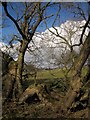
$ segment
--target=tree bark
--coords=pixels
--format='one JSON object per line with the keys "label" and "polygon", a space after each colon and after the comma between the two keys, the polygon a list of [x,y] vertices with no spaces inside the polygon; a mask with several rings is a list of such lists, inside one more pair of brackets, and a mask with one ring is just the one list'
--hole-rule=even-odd
{"label": "tree bark", "polygon": [[82,68],[90,54],[90,31],[85,41],[83,46],[82,47],[81,52],[80,50],[80,55],[76,60],[73,67],[70,72],[71,76],[72,75],[71,79],[72,78],[70,85],[70,88],[67,93],[64,99],[64,100],[63,104],[64,102],[63,107],[62,109],[65,111],[63,112],[67,112],[68,108],[69,110],[71,106],[75,99],[75,98],[79,92],[81,87],[82,87],[81,76],[80,75]]}
{"label": "tree bark", "polygon": [[87,66],[88,67],[87,70],[88,68],[87,73],[84,78],[84,83],[86,83],[87,85],[87,83],[90,79],[90,54],[89,56]]}
{"label": "tree bark", "polygon": [[27,48],[29,42],[27,40],[23,40],[23,42],[21,44],[21,48],[20,48],[18,57],[17,66],[16,79],[16,88],[18,92],[18,95],[16,96],[20,96],[21,95],[23,91],[23,89],[22,85],[23,87],[22,82],[22,76],[23,68],[24,58],[25,52]]}

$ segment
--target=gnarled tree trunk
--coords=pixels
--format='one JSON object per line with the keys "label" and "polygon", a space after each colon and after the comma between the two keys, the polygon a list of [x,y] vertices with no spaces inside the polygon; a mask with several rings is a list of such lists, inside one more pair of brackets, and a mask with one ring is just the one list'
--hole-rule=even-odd
{"label": "gnarled tree trunk", "polygon": [[82,68],[90,54],[90,31],[85,41],[83,46],[82,47],[81,52],[80,50],[80,55],[76,60],[73,67],[70,72],[71,76],[72,75],[71,79],[72,78],[70,86],[70,88],[67,93],[64,99],[64,102],[62,110],[63,108],[65,112],[69,109],[70,109],[71,106],[75,99],[75,98],[79,92],[81,87],[82,87],[81,76],[80,75]]}

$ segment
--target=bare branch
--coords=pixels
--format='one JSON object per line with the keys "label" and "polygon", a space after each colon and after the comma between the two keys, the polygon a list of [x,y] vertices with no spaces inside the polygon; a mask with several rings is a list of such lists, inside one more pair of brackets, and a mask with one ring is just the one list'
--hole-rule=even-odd
{"label": "bare branch", "polygon": [[75,46],[81,46],[79,45],[83,44],[83,36],[85,32],[86,29],[90,23],[90,15],[87,21],[84,26],[84,28],[81,35],[80,42],[79,44],[75,44],[71,46],[73,48]]}
{"label": "bare branch", "polygon": [[7,16],[8,17],[13,21],[17,28],[19,32],[22,36],[24,39],[28,39],[27,38],[23,33],[15,19],[10,15],[7,9],[7,2],[2,2],[2,4],[4,8],[5,12]]}

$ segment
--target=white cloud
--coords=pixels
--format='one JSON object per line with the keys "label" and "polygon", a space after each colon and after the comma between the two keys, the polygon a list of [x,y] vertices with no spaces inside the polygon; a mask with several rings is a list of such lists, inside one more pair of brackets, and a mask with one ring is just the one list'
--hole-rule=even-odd
{"label": "white cloud", "polygon": [[[57,29],[58,33],[66,39],[66,41],[62,39],[61,38],[54,35],[48,30],[44,31],[46,32],[39,33],[35,33],[35,35],[33,37],[33,42],[32,42],[28,45],[33,52],[30,52],[26,51],[25,56],[25,61],[28,62],[32,62],[37,64],[37,66],[46,67],[51,67],[49,66],[53,67],[54,65],[55,60],[53,55],[57,56],[55,57],[60,57],[61,53],[64,52],[65,48],[68,49],[70,48],[68,47],[67,44],[63,44],[67,42],[71,45],[72,43],[72,45],[79,42],[79,41],[82,31],[83,28],[79,28],[82,27],[85,23],[85,21],[66,21],[65,23],[61,24],[61,26],[59,27],[51,28],[49,29],[55,33],[56,33],[56,31],[55,29]],[[8,50],[6,46],[3,42],[0,42],[0,47],[2,51],[3,51],[7,50],[5,51],[7,52],[12,56],[13,56],[15,60],[17,59],[18,55],[18,49],[20,45],[19,43],[15,44],[12,45],[15,47],[11,48],[9,47],[11,46],[8,46]],[[79,47],[75,47],[74,49],[75,51],[79,51]],[[85,34],[87,35],[89,30],[87,29]]]}

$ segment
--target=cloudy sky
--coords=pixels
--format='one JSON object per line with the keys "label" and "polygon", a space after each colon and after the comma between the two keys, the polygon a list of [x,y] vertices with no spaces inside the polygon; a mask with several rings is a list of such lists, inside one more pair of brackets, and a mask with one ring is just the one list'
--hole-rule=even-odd
{"label": "cloudy sky", "polygon": [[[67,44],[67,42],[71,45],[72,45],[79,42],[80,36],[82,32],[82,27],[85,23],[84,19],[83,21],[73,21],[69,20],[71,21],[67,21],[59,26],[60,27],[55,27],[55,30],[54,28],[50,28],[50,30],[46,29],[45,32],[36,32],[34,36],[33,37],[33,42],[30,43],[28,47],[29,49],[30,47],[30,51],[28,48],[25,55],[25,62],[30,62],[34,64],[39,67],[44,67],[49,68],[49,67],[51,68],[55,66],[56,57],[58,60],[63,52],[64,53],[66,52],[64,51],[70,50],[70,49]],[[0,46],[1,50],[6,52],[10,54],[15,60],[17,60],[18,54],[18,49],[20,44],[19,43],[15,44],[12,45],[15,47],[11,48],[8,44],[8,47],[5,46],[7,45],[3,42],[0,42]],[[66,39],[66,42],[63,38],[62,40],[58,35],[58,37],[50,32],[51,31],[55,33],[55,35],[56,33],[57,35],[56,30],[59,32],[57,33]],[[74,49],[77,53],[79,52],[79,48],[77,47],[74,48]],[[86,30],[86,35],[88,34],[88,30]],[[69,34],[70,33],[72,34]]]}
{"label": "cloudy sky", "polygon": [[[76,8],[75,10],[72,6],[70,9],[67,9],[66,5],[72,4],[70,3],[62,3],[61,5],[60,14],[59,12],[59,17],[55,23],[55,27],[57,27],[61,24],[67,21],[68,20],[77,20],[78,17],[80,19],[78,20],[83,20],[83,16],[82,18],[78,13]],[[2,35],[7,37],[4,40],[5,43],[8,43],[8,39],[7,35],[9,35],[9,36],[14,34],[18,33],[18,32],[15,26],[12,21],[7,18],[5,18],[5,13],[3,7],[2,8],[2,24],[4,24],[5,28],[2,29]],[[58,8],[56,4],[56,6],[54,5],[53,7],[49,7],[45,12],[46,13],[44,14],[49,16],[53,14],[53,17],[50,17],[50,18],[46,20],[48,28],[51,28],[52,27],[52,23],[53,23],[56,16],[57,12],[59,8],[59,6]],[[20,10],[20,2],[13,2],[15,3],[11,2],[13,3],[7,3],[9,4],[8,7],[8,9],[11,15],[15,18],[16,18],[17,12],[15,11],[14,10],[15,9],[19,12],[21,12],[19,11],[23,9],[22,6]],[[86,19],[88,15],[87,16],[88,12],[87,13],[88,9],[88,6],[87,2],[74,2],[74,4],[76,7],[79,3],[79,5],[82,9],[84,12]],[[46,24],[45,26],[44,22],[41,22],[36,31],[39,32],[45,32],[46,28]],[[73,12],[77,12],[78,15],[75,16],[73,13]],[[10,5],[10,4],[12,4],[13,6],[13,9],[12,8]],[[22,13],[18,13],[21,15],[22,15]],[[2,41],[1,38],[0,41]],[[1,10],[1,5],[0,8]],[[1,19],[0,22],[1,24]]]}
{"label": "cloudy sky", "polygon": [[[64,4],[62,3],[61,9],[59,14],[58,17],[59,17],[56,22],[54,26],[56,27],[54,28],[52,28],[52,24],[54,20],[57,13],[58,8],[57,5],[53,7],[48,8],[45,12],[45,15],[49,15],[53,14],[54,16],[49,19],[46,20],[49,31],[46,26],[42,21],[41,23],[37,29],[33,37],[33,41],[28,45],[28,48],[25,54],[25,62],[30,62],[35,64],[39,67],[51,67],[55,66],[56,57],[58,60],[63,52],[64,53],[66,52],[64,51],[70,50],[69,45],[72,45],[79,42],[80,36],[82,32],[82,27],[85,23],[82,16],[78,15],[78,13],[76,15],[78,16],[74,16],[73,12],[79,12],[76,10],[78,9],[73,9],[73,5],[70,9],[67,9],[67,4],[69,5],[69,3],[64,3]],[[1,50],[6,52],[10,54],[16,61],[18,56],[19,43],[15,42],[13,44],[13,48],[11,48],[9,44],[8,44],[11,38],[14,34],[19,34],[15,26],[12,21],[8,19],[4,19],[5,15],[3,8],[2,6],[2,23],[7,26],[6,27],[2,29],[2,40],[0,37],[0,46]],[[80,2],[80,3],[75,2],[74,5],[80,5],[80,6],[84,12],[86,18],[87,20],[88,12],[88,5],[86,1],[86,3]],[[10,7],[10,2],[8,8],[11,15],[15,18],[16,18],[16,15],[14,10]],[[11,3],[15,9],[16,8],[18,12],[19,11],[19,7],[18,7],[20,3],[14,2],[16,3]],[[77,53],[79,52],[79,48],[78,47],[74,47],[74,49]],[[88,30],[86,30],[86,35],[88,34]],[[61,39],[60,36],[61,36],[64,38],[65,39]],[[23,10],[23,7],[20,8]],[[58,34],[59,36],[55,36]],[[49,32],[52,31],[53,33]],[[42,3],[45,4],[47,3]],[[22,14],[21,12],[20,15]],[[0,7],[1,9],[1,5]],[[70,4],[71,6],[71,3]]]}

